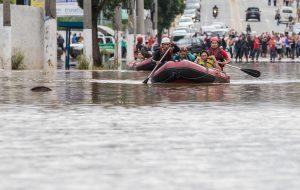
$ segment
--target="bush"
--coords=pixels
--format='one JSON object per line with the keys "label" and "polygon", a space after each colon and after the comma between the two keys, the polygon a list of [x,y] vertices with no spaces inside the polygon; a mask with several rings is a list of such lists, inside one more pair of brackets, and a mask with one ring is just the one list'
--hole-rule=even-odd
{"label": "bush", "polygon": [[24,54],[19,50],[17,50],[15,54],[11,57],[12,69],[15,70],[20,70],[24,69],[24,62],[23,64],[24,58]]}
{"label": "bush", "polygon": [[82,55],[79,55],[77,58],[78,62],[77,69],[82,70],[87,70],[89,69],[89,65],[90,61],[89,60],[86,56]]}

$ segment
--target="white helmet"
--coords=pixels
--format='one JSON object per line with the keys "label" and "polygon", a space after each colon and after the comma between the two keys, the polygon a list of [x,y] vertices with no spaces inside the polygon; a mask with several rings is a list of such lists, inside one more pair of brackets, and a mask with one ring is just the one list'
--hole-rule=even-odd
{"label": "white helmet", "polygon": [[161,42],[163,44],[167,43],[171,43],[170,39],[168,37],[164,37]]}

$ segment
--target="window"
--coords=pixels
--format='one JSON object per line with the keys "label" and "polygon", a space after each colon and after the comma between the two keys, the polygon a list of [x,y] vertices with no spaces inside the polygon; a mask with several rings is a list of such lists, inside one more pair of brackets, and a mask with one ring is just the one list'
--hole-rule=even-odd
{"label": "window", "polygon": [[104,44],[103,38],[98,38],[98,43],[103,44]]}

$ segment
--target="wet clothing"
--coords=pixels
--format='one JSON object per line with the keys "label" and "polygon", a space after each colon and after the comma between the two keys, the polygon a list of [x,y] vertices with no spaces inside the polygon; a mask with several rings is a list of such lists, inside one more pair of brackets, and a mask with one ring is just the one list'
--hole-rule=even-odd
{"label": "wet clothing", "polygon": [[[170,49],[166,56],[165,56],[161,62],[164,63],[170,61],[174,60],[173,59],[173,55],[179,52],[180,50],[180,48],[176,45],[174,45],[173,48]],[[153,58],[152,56],[153,61],[160,61],[163,56],[164,56],[165,52],[164,51],[163,53],[161,48],[159,48],[155,50],[153,54]]]}
{"label": "wet clothing", "polygon": [[63,38],[61,37],[63,36],[59,36],[57,39],[57,46],[60,47],[64,52],[64,42],[65,42]]}
{"label": "wet clothing", "polygon": [[201,57],[198,57],[195,61],[196,63],[203,66],[207,68],[214,68],[215,66],[214,60],[213,57],[209,56],[211,57],[208,57],[206,61],[202,60]]}
{"label": "wet clothing", "polygon": [[215,57],[218,62],[222,62],[228,59],[229,58],[227,53],[226,51],[219,48],[215,49],[210,48],[208,52],[210,56],[211,55],[215,56]]}
{"label": "wet clothing", "polygon": [[183,58],[182,56],[181,58],[179,53],[177,53],[173,56],[173,60],[176,61],[187,60],[193,62],[197,59],[196,58],[193,54],[188,52],[186,57]]}
{"label": "wet clothing", "polygon": [[[218,62],[224,62],[224,61],[229,59],[229,57],[226,51],[222,49],[218,48],[216,49],[210,48],[208,52],[210,56],[214,56]],[[224,65],[220,64],[219,65],[223,71]]]}
{"label": "wet clothing", "polygon": [[137,57],[138,53],[141,53],[144,57],[145,58],[150,58],[151,56],[151,54],[149,52],[152,50],[146,47],[146,46],[141,43],[137,43],[136,46],[135,50],[134,54],[135,52],[135,57]]}

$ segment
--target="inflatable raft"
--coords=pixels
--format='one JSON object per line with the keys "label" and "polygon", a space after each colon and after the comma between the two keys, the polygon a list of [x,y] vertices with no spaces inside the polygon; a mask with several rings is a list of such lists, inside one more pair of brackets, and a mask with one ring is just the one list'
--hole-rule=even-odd
{"label": "inflatable raft", "polygon": [[176,62],[172,61],[168,62],[159,68],[153,75],[151,79],[152,84],[153,83],[229,83],[230,81],[230,77],[225,73],[212,68],[213,69],[208,69],[202,66],[192,62],[184,60],[185,61]]}
{"label": "inflatable raft", "polygon": [[156,65],[155,66],[155,62],[152,61],[152,58],[148,58],[150,59],[147,59],[141,62],[132,62],[127,65],[128,69],[129,69],[140,71],[152,71]]}

